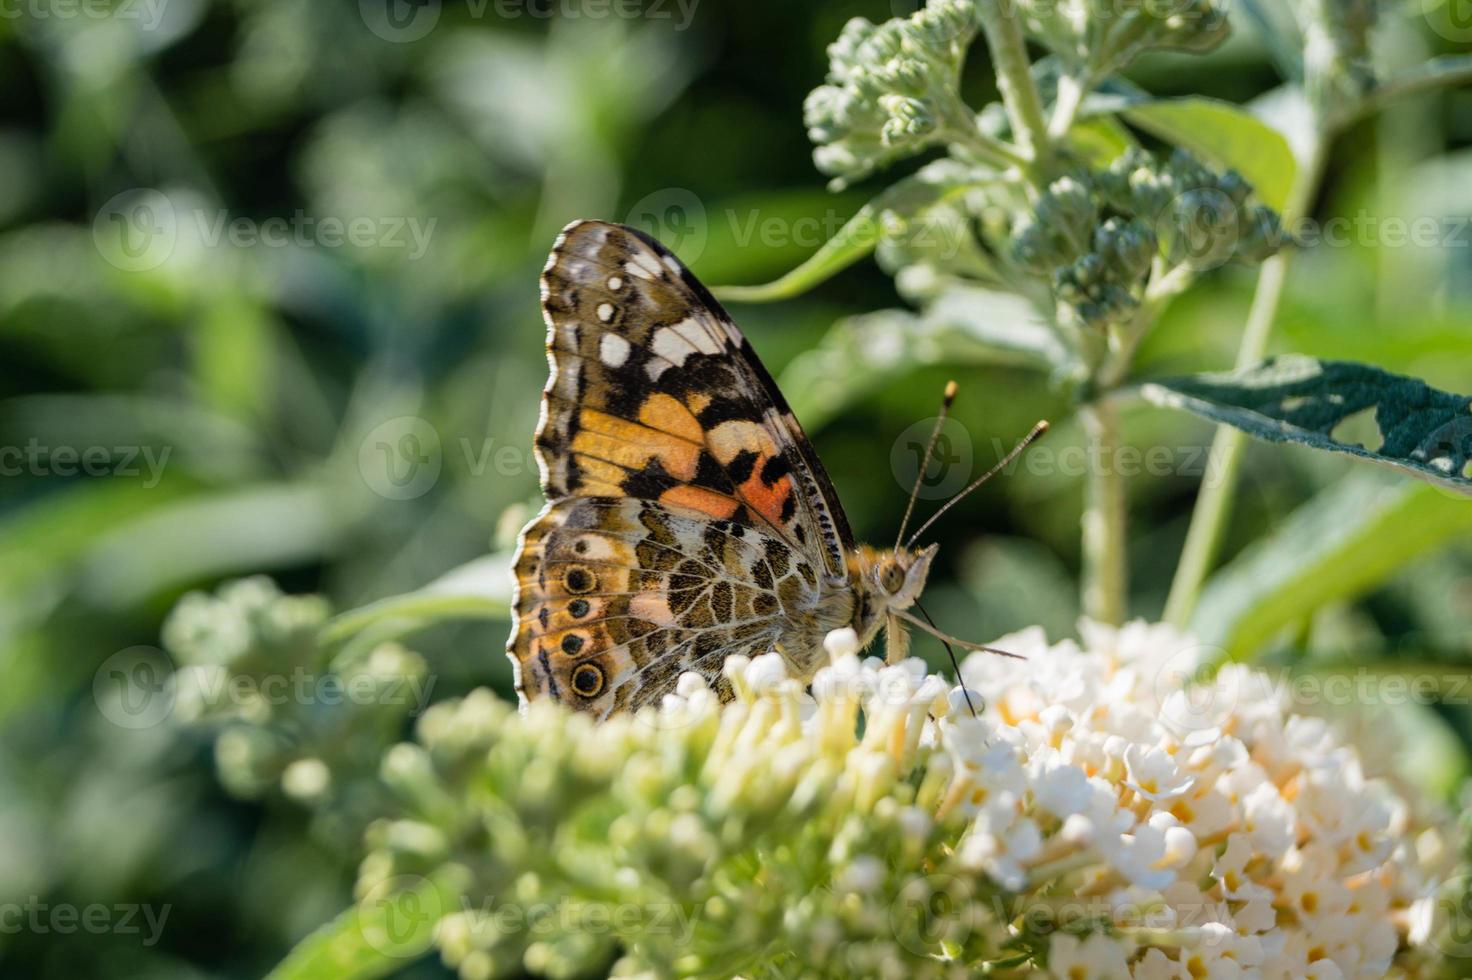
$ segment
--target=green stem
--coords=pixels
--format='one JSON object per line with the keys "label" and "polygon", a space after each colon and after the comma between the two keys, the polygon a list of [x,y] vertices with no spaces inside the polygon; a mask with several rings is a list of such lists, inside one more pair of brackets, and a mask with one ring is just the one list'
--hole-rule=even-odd
{"label": "green stem", "polygon": [[1003,4],[1007,0],[980,0],[978,10],[992,60],[999,92],[1011,123],[1017,145],[1028,159],[1035,163],[1045,162],[1051,151],[1047,123],[1041,98],[1032,77],[1025,44],[1015,7],[1004,9]]}
{"label": "green stem", "polygon": [[1048,125],[1049,137],[1057,142],[1065,139],[1075,120],[1084,98],[1093,86],[1093,78],[1080,79],[1064,73],[1059,78],[1053,114]]}
{"label": "green stem", "polygon": [[1122,624],[1126,611],[1127,581],[1126,545],[1126,505],[1124,480],[1116,464],[1120,437],[1117,405],[1108,400],[1099,400],[1083,407],[1080,414],[1090,448],[1082,525],[1082,598],[1085,615],[1099,622],[1114,625]]}
{"label": "green stem", "polygon": [[943,92],[939,101],[942,114],[942,126],[946,140],[968,151],[981,162],[1003,169],[1013,167],[1025,168],[1030,160],[1016,147],[987,135],[979,129],[975,114],[954,92]]}
{"label": "green stem", "polygon": [[[1235,428],[1219,426],[1207,459],[1217,464],[1207,466],[1207,473],[1217,476],[1214,482],[1204,482],[1199,490],[1183,550],[1166,603],[1164,617],[1167,622],[1184,628],[1193,614],[1204,580],[1214,561],[1230,511],[1246,436]],[[1286,281],[1292,253],[1286,249],[1271,256],[1263,265],[1235,363],[1240,369],[1262,361]],[[1291,230],[1311,204],[1323,172],[1329,135],[1321,130],[1297,173],[1282,215],[1284,227]]]}

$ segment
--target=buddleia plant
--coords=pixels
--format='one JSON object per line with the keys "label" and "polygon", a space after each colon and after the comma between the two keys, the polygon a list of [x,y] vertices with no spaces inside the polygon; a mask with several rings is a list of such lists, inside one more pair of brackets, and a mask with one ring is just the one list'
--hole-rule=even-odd
{"label": "buddleia plant", "polygon": [[[819,349],[797,359],[783,379],[800,415],[819,423],[895,371],[927,361],[1002,363],[1040,371],[1072,405],[1090,447],[1082,539],[1083,609],[1097,621],[1119,623],[1128,609],[1124,478],[1112,462],[1121,444],[1119,406],[1141,399],[1229,424],[1212,449],[1214,482],[1203,490],[1165,614],[1177,624],[1189,623],[1223,523],[1244,433],[1364,456],[1463,494],[1472,490],[1465,398],[1436,391],[1430,411],[1422,383],[1362,366],[1297,357],[1262,360],[1293,241],[1292,230],[1314,195],[1333,138],[1350,122],[1400,94],[1472,77],[1472,59],[1443,59],[1399,77],[1373,64],[1373,31],[1381,16],[1372,0],[1297,0],[1271,13],[1255,0],[1244,4],[1244,17],[1273,53],[1286,79],[1272,104],[1293,108],[1294,130],[1284,132],[1239,106],[1204,98],[1155,99],[1120,75],[1147,52],[1205,55],[1224,42],[1231,28],[1224,5],[1207,0],[1154,0],[1108,4],[1085,0],[933,0],[912,15],[878,24],[854,18],[830,47],[828,77],[808,98],[804,113],[815,164],[836,189],[882,178],[903,160],[936,156],[885,188],[806,263],[772,284],[717,290],[732,301],[770,301],[792,297],[872,252],[915,310],[870,315],[841,323]],[[1217,269],[1264,267],[1262,293],[1244,330],[1235,374],[1180,379],[1139,377],[1135,356],[1167,304]],[[1401,432],[1372,451],[1333,435],[1339,421],[1372,409],[1383,433]],[[960,92],[965,60],[988,58],[999,99],[974,107]],[[868,350],[915,352],[870,365]],[[1033,312],[1019,318],[1017,299]]]}

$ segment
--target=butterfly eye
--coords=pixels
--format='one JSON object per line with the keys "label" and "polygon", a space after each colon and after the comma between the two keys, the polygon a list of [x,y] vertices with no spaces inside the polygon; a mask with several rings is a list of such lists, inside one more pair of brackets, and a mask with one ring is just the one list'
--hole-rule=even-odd
{"label": "butterfly eye", "polygon": [[885,591],[891,594],[897,593],[903,585],[905,580],[904,573],[897,564],[886,564],[880,572],[880,582]]}
{"label": "butterfly eye", "polygon": [[591,664],[584,664],[574,670],[571,680],[574,691],[582,697],[591,698],[600,693],[604,686],[604,673],[598,666]]}

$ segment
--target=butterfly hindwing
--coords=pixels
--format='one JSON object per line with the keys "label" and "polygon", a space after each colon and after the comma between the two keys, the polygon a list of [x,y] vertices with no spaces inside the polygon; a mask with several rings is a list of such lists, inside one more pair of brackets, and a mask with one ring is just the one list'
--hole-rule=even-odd
{"label": "butterfly hindwing", "polygon": [[657,702],[685,670],[701,673],[723,694],[727,690],[719,669],[726,656],[759,654],[773,649],[781,638],[805,636],[821,598],[818,568],[769,533],[727,521],[713,521],[684,509],[626,497],[574,497],[550,504],[526,531],[515,569],[517,585],[516,621],[509,649],[517,666],[517,690],[525,700],[543,694],[600,716]]}
{"label": "butterfly hindwing", "polygon": [[602,716],[657,701],[686,669],[702,673],[725,694],[720,665],[730,655],[817,649],[823,631],[847,621],[843,602],[851,535],[831,484],[774,382],[719,304],[667,249],[636,230],[585,220],[568,226],[556,242],[541,281],[550,374],[535,442],[548,507],[526,528],[517,556],[513,630],[509,647],[522,700],[544,695]]}

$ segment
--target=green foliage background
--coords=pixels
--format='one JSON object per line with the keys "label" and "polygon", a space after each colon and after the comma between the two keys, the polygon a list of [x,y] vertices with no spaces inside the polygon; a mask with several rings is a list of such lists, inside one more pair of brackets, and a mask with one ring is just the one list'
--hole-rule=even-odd
{"label": "green foliage background", "polygon": [[[0,930],[0,972],[7,976],[257,976],[346,903],[358,843],[285,804],[239,804],[217,784],[208,741],[182,739],[167,725],[123,731],[100,712],[94,683],[118,652],[157,643],[164,614],[186,591],[265,571],[293,592],[323,592],[339,611],[410,591],[488,553],[501,552],[538,495],[529,446],[545,371],[535,279],[556,230],[575,216],[631,221],[674,202],[698,201],[704,228],[680,249],[707,283],[763,283],[798,265],[876,189],[825,190],[802,125],[802,98],[824,78],[827,46],[849,17],[909,14],[906,3],[698,2],[686,31],[677,4],[645,18],[543,16],[546,5],[446,4],[424,38],[399,44],[373,33],[364,6],[347,0],[170,0],[115,5],[114,16],[65,16],[60,2],[12,8],[0,30],[0,447],[106,448],[113,475],[63,476],[52,463],[8,467],[0,488],[0,905],[147,904],[170,911],[157,945],[118,931]],[[1224,552],[1257,591],[1208,590],[1201,613],[1233,625],[1216,642],[1293,665],[1363,661],[1379,672],[1427,668],[1459,677],[1472,657],[1472,561],[1465,499],[1428,486],[1413,502],[1360,489],[1297,516],[1298,540],[1271,542],[1301,505],[1360,473],[1364,463],[1307,449],[1251,445]],[[1313,215],[1383,228],[1386,219],[1444,221],[1439,245],[1392,244],[1384,235],[1299,256],[1277,322],[1273,349],[1364,362],[1464,394],[1472,383],[1472,91],[1417,94],[1341,136]],[[1066,463],[1084,439],[1072,421],[1050,435],[1035,458],[977,494],[945,526],[931,609],[951,629],[981,640],[1033,623],[1066,635],[1076,618],[1081,472]],[[904,507],[902,481],[891,477],[891,442],[934,410],[945,378],[961,381],[956,414],[971,439],[977,472],[1039,418],[1067,415],[1038,376],[940,349],[875,374],[838,360],[859,397],[827,405],[810,362],[787,371],[793,397],[863,539],[888,541]],[[121,269],[107,239],[109,201],[136,188],[155,188],[214,220],[303,216],[434,221],[425,254],[383,246],[177,244],[164,263],[142,270]],[[1172,471],[1130,480],[1132,613],[1158,618],[1198,486],[1209,423],[1137,406],[1123,417],[1129,445],[1171,448]],[[1231,366],[1255,274],[1235,266],[1217,271],[1171,307],[1138,359],[1142,373],[1173,376]],[[778,376],[844,317],[902,305],[889,278],[865,260],[795,300],[732,310]],[[1270,52],[1243,25],[1211,55],[1150,55],[1131,68],[1130,80],[1156,95],[1195,93],[1246,103],[1275,86]],[[413,637],[439,699],[485,684],[510,694],[502,619],[436,626]],[[1400,705],[1394,713],[1418,745],[1413,774],[1450,797],[1466,772],[1472,712],[1449,690],[1446,705]],[[384,496],[372,469],[374,430],[402,415],[426,419],[440,439],[442,472],[428,491],[405,501]],[[1406,66],[1455,50],[1431,12],[1386,30],[1387,57]],[[968,59],[963,85],[974,106],[995,97],[984,49]],[[134,447],[169,453],[159,479],[125,474]]]}

